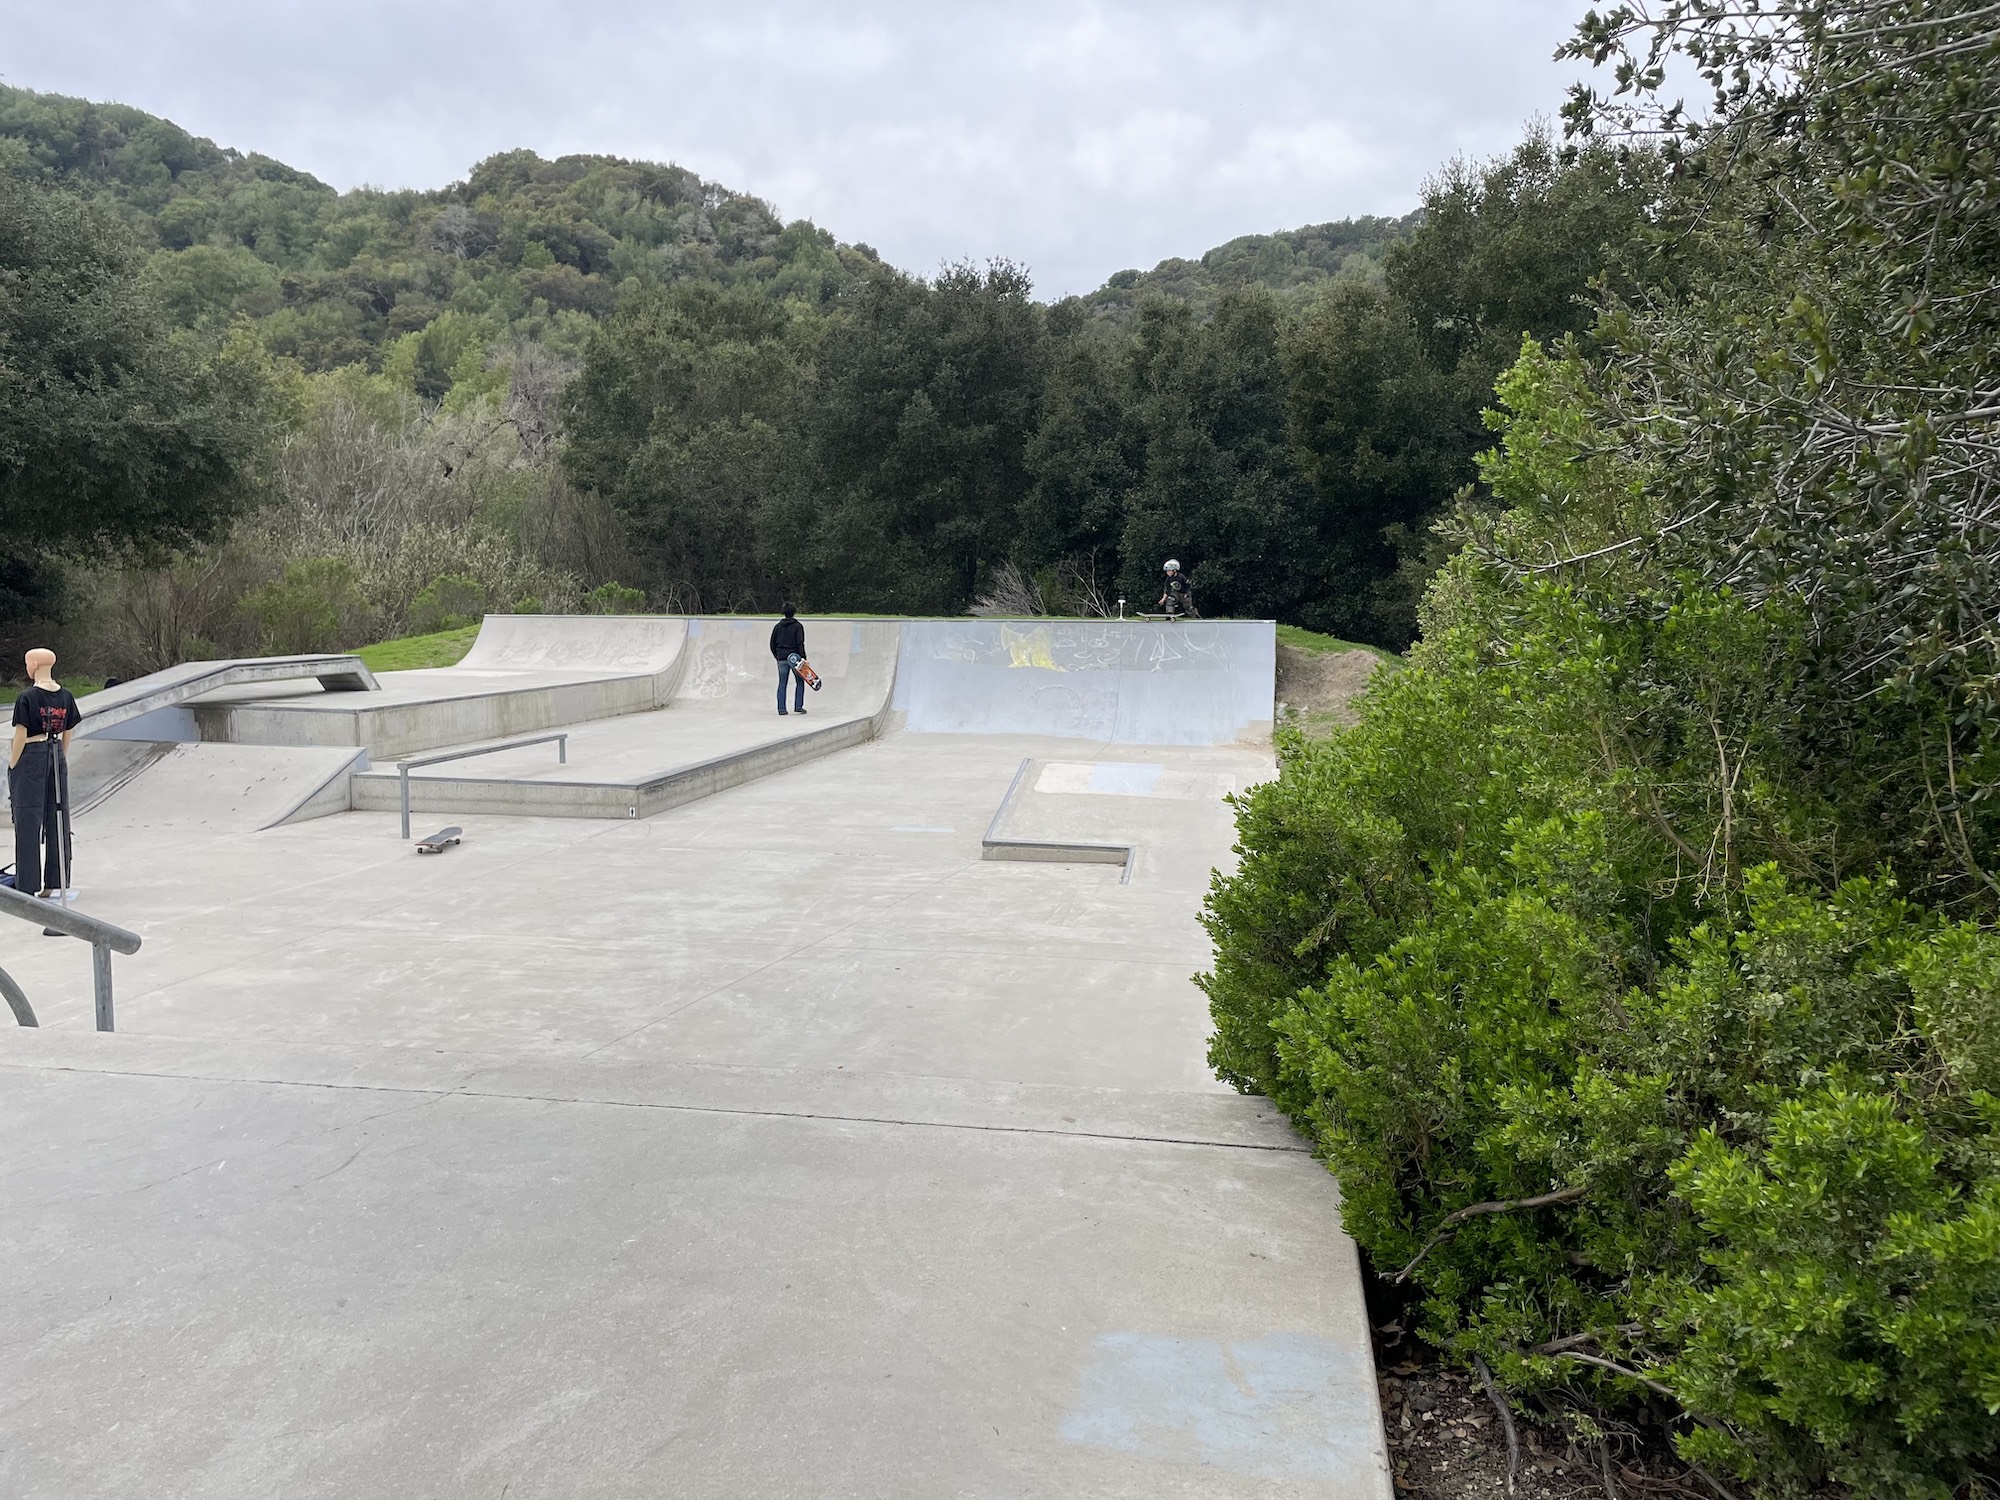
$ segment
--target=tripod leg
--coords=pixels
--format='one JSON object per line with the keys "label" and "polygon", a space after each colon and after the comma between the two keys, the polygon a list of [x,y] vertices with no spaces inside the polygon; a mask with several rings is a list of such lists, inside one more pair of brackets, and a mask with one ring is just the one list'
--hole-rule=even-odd
{"label": "tripod leg", "polygon": [[67,907],[70,902],[71,868],[71,834],[66,755],[58,742],[55,747],[55,770],[58,818],[58,858],[61,877],[61,903]]}
{"label": "tripod leg", "polygon": [[[66,783],[66,762],[59,743],[51,739],[51,769],[56,807],[55,833],[56,837],[56,866],[59,882],[56,899],[66,908],[69,904],[69,846],[68,801]],[[66,935],[53,928],[44,928],[44,936],[60,936]]]}

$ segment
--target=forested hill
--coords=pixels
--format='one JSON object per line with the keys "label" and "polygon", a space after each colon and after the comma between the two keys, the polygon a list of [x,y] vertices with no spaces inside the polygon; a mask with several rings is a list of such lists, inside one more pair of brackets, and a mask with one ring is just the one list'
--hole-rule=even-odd
{"label": "forested hill", "polygon": [[[824,304],[879,260],[868,245],[847,245],[804,220],[786,224],[769,204],[676,167],[593,155],[544,160],[529,150],[508,151],[478,163],[463,182],[432,190],[356,190],[345,193],[268,156],[225,148],[140,109],[0,86],[0,169],[40,176],[112,206],[154,254],[148,277],[177,320],[191,327],[244,314],[258,321],[265,346],[313,371],[380,359],[385,344],[446,314],[580,351],[590,323],[630,289],[687,280],[755,284],[774,297]],[[1148,272],[1125,269],[1082,299],[1095,313],[1121,323],[1151,294],[1186,300],[1202,318],[1231,290],[1260,285],[1284,297],[1345,277],[1380,280],[1383,256],[1421,221],[1421,210],[1401,218],[1365,217],[1234,239],[1194,259],[1170,258]],[[432,342],[449,356],[455,319]]]}
{"label": "forested hill", "polygon": [[1114,273],[1102,287],[1082,298],[1094,311],[1122,321],[1150,294],[1181,298],[1206,315],[1228,291],[1261,286],[1283,297],[1315,290],[1340,277],[1379,282],[1388,248],[1406,240],[1423,219],[1421,208],[1400,218],[1364,216],[1277,233],[1241,236],[1207,252],[1197,260],[1169,258],[1147,273],[1132,268]]}
{"label": "forested hill", "polygon": [[[1493,441],[1480,416],[1525,335],[1556,342],[1593,324],[1592,281],[1638,251],[1658,187],[1645,153],[1562,149],[1539,131],[1493,162],[1450,164],[1424,187],[1422,213],[1249,237],[1052,305],[1035,301],[1028,270],[999,261],[912,277],[817,227],[671,165],[508,151],[437,190],[341,191],[269,158],[228,150],[139,110],[0,88],[0,388],[43,392],[48,412],[0,400],[0,525],[21,556],[0,552],[0,619],[96,621],[119,638],[84,648],[121,673],[227,649],[323,649],[495,607],[763,608],[789,597],[811,609],[950,614],[979,607],[1088,612],[1149,593],[1166,556],[1184,560],[1206,611],[1279,620],[1399,649],[1415,635],[1422,584],[1439,558],[1429,525],[1480,479],[1474,457]],[[116,432],[76,351],[117,351]],[[178,556],[190,597],[160,611],[162,548]],[[99,478],[79,489],[80,453]]]}
{"label": "forested hill", "polygon": [[459,323],[505,330],[579,352],[591,324],[631,290],[685,279],[760,284],[772,294],[822,303],[877,261],[868,247],[843,245],[805,220],[785,224],[770,205],[679,168],[602,156],[568,156],[550,162],[525,149],[488,157],[461,183],[429,191],[359,189],[344,193],[269,157],[227,149],[137,109],[0,86],[0,170],[44,178],[113,206],[154,255],[146,275],[176,318],[189,326],[245,314],[257,320],[267,348],[314,371],[377,358],[387,342],[447,318],[428,360],[450,357]]}

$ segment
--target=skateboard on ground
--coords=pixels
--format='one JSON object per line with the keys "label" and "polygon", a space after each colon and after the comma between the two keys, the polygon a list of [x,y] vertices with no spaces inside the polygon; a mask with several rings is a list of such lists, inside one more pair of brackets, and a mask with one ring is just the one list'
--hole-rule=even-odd
{"label": "skateboard on ground", "polygon": [[460,844],[462,835],[462,827],[449,826],[430,836],[416,841],[416,851],[420,854],[434,854],[443,852],[447,847]]}
{"label": "skateboard on ground", "polygon": [[794,654],[788,659],[798,677],[811,689],[816,692],[820,690],[823,681],[804,658]]}

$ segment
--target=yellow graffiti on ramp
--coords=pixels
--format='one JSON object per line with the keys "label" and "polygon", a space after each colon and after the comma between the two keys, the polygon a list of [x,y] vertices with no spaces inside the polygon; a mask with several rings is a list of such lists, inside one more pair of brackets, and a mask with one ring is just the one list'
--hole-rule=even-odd
{"label": "yellow graffiti on ramp", "polygon": [[1009,666],[1013,668],[1027,667],[1058,671],[1067,670],[1054,661],[1051,654],[1051,635],[1048,627],[1043,626],[1024,631],[1018,631],[1004,625],[1000,628],[1002,641],[1009,654]]}

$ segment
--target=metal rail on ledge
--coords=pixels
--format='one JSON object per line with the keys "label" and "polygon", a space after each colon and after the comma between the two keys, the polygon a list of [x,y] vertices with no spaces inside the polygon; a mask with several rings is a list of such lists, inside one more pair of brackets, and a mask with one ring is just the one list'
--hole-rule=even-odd
{"label": "metal rail on ledge", "polygon": [[[60,902],[29,896],[10,888],[0,886],[0,913],[30,921],[38,926],[89,942],[92,946],[96,1028],[101,1033],[114,1031],[111,955],[114,951],[129,955],[140,950],[140,936],[107,921],[64,906]],[[0,969],[0,988],[20,1025],[34,1027],[39,1024],[23,990],[10,976]]]}
{"label": "metal rail on ledge", "polygon": [[516,749],[552,741],[557,742],[559,763],[567,764],[567,733],[556,733],[519,739],[505,743],[408,760],[399,763],[401,836],[405,841],[411,837],[410,808],[410,773],[412,769],[459,759]]}

